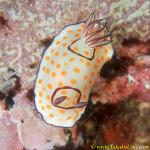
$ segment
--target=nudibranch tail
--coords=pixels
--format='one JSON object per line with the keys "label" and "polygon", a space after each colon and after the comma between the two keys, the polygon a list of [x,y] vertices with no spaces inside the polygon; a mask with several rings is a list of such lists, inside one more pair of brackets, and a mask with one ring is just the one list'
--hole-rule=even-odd
{"label": "nudibranch tail", "polygon": [[92,13],[88,19],[85,24],[85,26],[80,38],[83,39],[84,39],[85,43],[91,48],[93,48],[97,47],[111,43],[112,39],[111,41],[111,32],[108,31],[106,27],[106,22],[102,22],[104,21],[103,19],[99,20],[95,20],[95,13]]}

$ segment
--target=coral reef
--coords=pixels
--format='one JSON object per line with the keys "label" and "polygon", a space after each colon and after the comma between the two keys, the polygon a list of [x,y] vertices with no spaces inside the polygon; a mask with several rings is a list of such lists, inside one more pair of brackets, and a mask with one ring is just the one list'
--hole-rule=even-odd
{"label": "coral reef", "polygon": [[[30,149],[52,149],[54,145],[60,145],[58,146],[64,145],[68,140],[68,136],[66,135],[65,134],[63,129],[54,127],[49,125],[42,120],[41,116],[37,112],[34,105],[33,101],[31,101],[27,98],[26,94],[27,94],[25,90],[24,92],[20,94],[15,97],[14,98],[15,105],[14,106],[10,111],[11,120],[16,123],[20,142],[24,145],[25,148]],[[57,135],[56,133],[57,131]]]}
{"label": "coral reef", "polygon": [[[149,10],[150,2],[147,0],[112,0],[97,0],[93,1],[89,0],[85,1],[61,0],[54,1],[48,0],[15,0],[1,0],[0,3],[0,139],[0,149],[5,150],[16,150],[33,149],[42,150],[55,148],[56,149],[90,149],[91,144],[101,145],[104,144],[130,144],[145,145],[150,143],[150,124],[149,120],[150,112],[150,61],[150,15]],[[41,117],[37,112],[34,105],[34,97],[33,88],[40,60],[45,50],[51,43],[55,35],[66,25],[78,22],[86,18],[94,9],[98,17],[108,19],[108,28],[113,31],[112,37],[113,39],[113,45],[117,55],[111,60],[105,64],[95,82],[91,95],[88,107],[86,112],[73,128],[64,129],[54,127],[45,123]]]}
{"label": "coral reef", "polygon": [[[149,2],[140,0],[133,0],[131,3],[130,0],[126,0],[126,2],[118,0],[114,1],[115,2],[101,0],[91,1],[90,0],[82,2],[78,1],[52,1],[48,0],[44,1],[40,0],[36,1],[37,0],[26,1],[22,0],[12,1],[8,1],[2,0],[0,3],[0,13],[1,11],[0,20],[1,27],[0,38],[1,36],[0,45],[0,57],[1,61],[0,66],[0,82],[2,86],[3,80],[6,74],[8,74],[8,68],[12,68],[21,76],[22,88],[25,89],[30,87],[33,83],[35,79],[38,65],[40,59],[44,49],[47,47],[46,39],[50,39],[54,36],[66,25],[80,21],[87,17],[91,12],[92,10],[96,10],[98,18],[106,18],[108,21],[108,25],[110,30],[114,30],[113,38],[114,40],[114,46],[117,50],[124,39],[128,39],[129,37],[136,38],[140,40],[145,41],[149,39],[150,18],[149,11]],[[78,11],[79,6],[81,9]]]}
{"label": "coral reef", "polygon": [[0,139],[1,137],[0,144],[0,148],[3,150],[7,150],[11,149],[15,150],[19,150],[23,149],[24,146],[23,146],[19,140],[17,128],[17,125],[13,122],[10,120],[10,114],[8,112],[4,111],[2,112],[1,111],[0,113],[2,113],[1,115],[0,122]]}

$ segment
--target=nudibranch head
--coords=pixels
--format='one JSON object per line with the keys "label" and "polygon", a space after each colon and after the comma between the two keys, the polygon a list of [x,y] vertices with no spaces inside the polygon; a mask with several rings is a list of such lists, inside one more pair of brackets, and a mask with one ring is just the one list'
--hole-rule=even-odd
{"label": "nudibranch head", "polygon": [[35,102],[37,110],[42,114],[44,120],[48,123],[56,126],[65,127],[70,127],[74,125],[76,121],[80,118],[84,111],[87,105],[88,101],[88,97],[95,79],[103,64],[111,58],[114,52],[111,43],[111,35],[106,28],[106,24],[101,20],[95,20],[95,13],[92,13],[89,17],[86,22],[79,23],[65,27],[54,39],[52,43],[45,52],[40,64],[39,70],[36,81],[34,90],[35,94]]}

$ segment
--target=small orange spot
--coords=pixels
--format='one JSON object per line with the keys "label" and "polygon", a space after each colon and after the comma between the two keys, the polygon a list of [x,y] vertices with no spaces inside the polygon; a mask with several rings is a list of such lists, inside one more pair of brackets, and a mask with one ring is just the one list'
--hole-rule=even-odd
{"label": "small orange spot", "polygon": [[85,74],[84,79],[85,80],[89,79],[88,78]]}
{"label": "small orange spot", "polygon": [[79,113],[79,112],[76,108],[74,111],[75,113]]}
{"label": "small orange spot", "polygon": [[53,113],[49,114],[49,117],[53,118],[55,116],[52,114]]}
{"label": "small orange spot", "polygon": [[108,50],[109,49],[105,49],[105,54],[107,54]]}
{"label": "small orange spot", "polygon": [[58,64],[57,63],[56,68],[60,68],[60,64]]}
{"label": "small orange spot", "polygon": [[59,86],[63,86],[64,85],[62,81],[61,80],[58,84]]}
{"label": "small orange spot", "polygon": [[68,29],[67,32],[68,33],[72,33],[72,30]]}
{"label": "small orange spot", "polygon": [[59,112],[62,114],[66,112],[64,109],[60,109]]}
{"label": "small orange spot", "polygon": [[98,51],[99,49],[99,47],[96,47],[95,50]]}
{"label": "small orange spot", "polygon": [[86,99],[87,97],[87,95],[83,95],[83,99]]}
{"label": "small orange spot", "polygon": [[76,119],[78,115],[75,116],[71,119],[75,120],[76,120]]}
{"label": "small orange spot", "polygon": [[65,52],[64,51],[63,56],[67,56],[67,52]]}
{"label": "small orange spot", "polygon": [[54,73],[53,71],[51,75],[53,76],[51,77],[53,77],[57,76],[56,75],[55,71]]}
{"label": "small orange spot", "polygon": [[69,60],[69,62],[73,62],[74,60],[74,58],[72,56]]}
{"label": "small orange spot", "polygon": [[90,66],[90,62],[86,62],[86,66],[89,67]]}
{"label": "small orange spot", "polygon": [[46,56],[46,60],[49,61],[50,59],[50,57],[48,56]]}
{"label": "small orange spot", "polygon": [[48,108],[46,109],[51,109],[51,106],[49,105],[45,106]]}
{"label": "small orange spot", "polygon": [[48,75],[50,71],[47,67],[46,70],[45,70]]}
{"label": "small orange spot", "polygon": [[85,55],[89,55],[89,53],[86,49],[84,52]]}
{"label": "small orange spot", "polygon": [[67,36],[63,36],[63,39],[67,39]]}
{"label": "small orange spot", "polygon": [[[76,105],[76,102],[74,101],[72,101],[72,105]],[[78,98],[78,97],[77,96],[77,98]]]}
{"label": "small orange spot", "polygon": [[39,97],[42,97],[43,93],[41,92],[39,92]]}
{"label": "small orange spot", "polygon": [[55,52],[55,56],[59,56],[59,52]]}
{"label": "small orange spot", "polygon": [[61,72],[62,77],[63,76],[65,76],[67,72],[64,70]]}
{"label": "small orange spot", "polygon": [[72,116],[70,116],[66,118],[68,119],[66,120],[70,120],[72,117]]}
{"label": "small orange spot", "polygon": [[52,89],[52,84],[49,83],[47,86],[49,89]]}
{"label": "small orange spot", "polygon": [[98,58],[96,59],[97,63],[100,63],[100,59]]}
{"label": "small orange spot", "polygon": [[51,64],[54,64],[56,62],[53,60],[51,60]]}
{"label": "small orange spot", "polygon": [[74,52],[75,51],[78,51],[78,47],[73,47]]}
{"label": "small orange spot", "polygon": [[61,93],[64,95],[66,95],[68,93],[64,90],[63,89]]}
{"label": "small orange spot", "polygon": [[75,34],[75,36],[79,38],[80,36],[80,34]]}
{"label": "small orange spot", "polygon": [[98,68],[97,64],[94,64],[94,68],[97,69]]}
{"label": "small orange spot", "polygon": [[61,42],[60,41],[56,41],[56,45],[59,45]]}
{"label": "small orange spot", "polygon": [[67,47],[67,43],[64,43],[63,46],[66,47]]}
{"label": "small orange spot", "polygon": [[79,29],[76,30],[79,32],[81,32],[83,30],[79,28]]}
{"label": "small orange spot", "polygon": [[104,61],[104,57],[102,55],[101,60]]}
{"label": "small orange spot", "polygon": [[74,39],[71,39],[70,41],[71,43],[74,42]]}
{"label": "small orange spot", "polygon": [[51,98],[48,94],[46,97],[47,100],[50,100]]}
{"label": "small orange spot", "polygon": [[42,82],[41,78],[40,80],[39,78],[38,83],[41,84]]}
{"label": "small orange spot", "polygon": [[78,68],[74,68],[74,72],[77,73],[81,72],[80,71],[80,69]]}
{"label": "small orange spot", "polygon": [[81,29],[85,27],[84,26],[86,25],[82,24],[80,26]]}
{"label": "small orange spot", "polygon": [[71,79],[71,81],[69,81],[73,84],[76,84],[77,82],[77,80],[75,79]]}
{"label": "small orange spot", "polygon": [[42,108],[40,109],[45,110],[45,107],[43,106],[40,107]]}
{"label": "small orange spot", "polygon": [[68,62],[67,64],[65,61],[64,66],[68,66]]}

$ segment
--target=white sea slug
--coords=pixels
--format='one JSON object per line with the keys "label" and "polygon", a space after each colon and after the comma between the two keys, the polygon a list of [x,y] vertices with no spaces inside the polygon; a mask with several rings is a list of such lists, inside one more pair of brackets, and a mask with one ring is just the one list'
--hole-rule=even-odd
{"label": "white sea slug", "polygon": [[39,70],[36,81],[34,90],[35,94],[35,102],[37,110],[42,114],[44,120],[49,124],[62,127],[70,127],[74,125],[76,121],[80,118],[83,113],[84,112],[88,102],[88,97],[95,79],[103,64],[111,58],[114,52],[111,43],[111,35],[106,28],[106,24],[103,24],[103,20],[95,20],[95,13],[93,12],[85,22],[75,24],[67,26],[55,37],[52,43],[45,52],[40,64]]}

